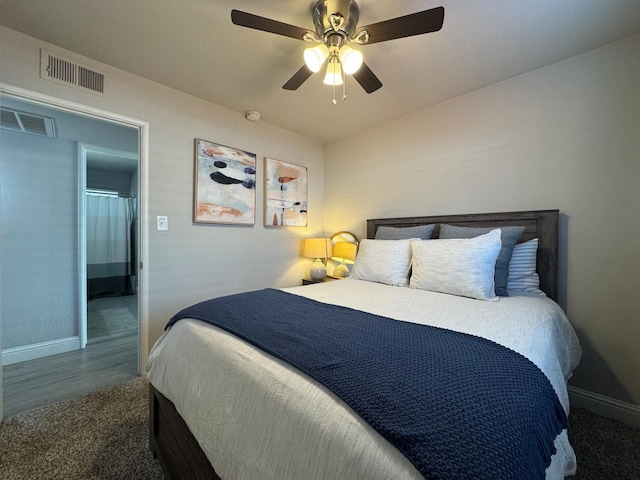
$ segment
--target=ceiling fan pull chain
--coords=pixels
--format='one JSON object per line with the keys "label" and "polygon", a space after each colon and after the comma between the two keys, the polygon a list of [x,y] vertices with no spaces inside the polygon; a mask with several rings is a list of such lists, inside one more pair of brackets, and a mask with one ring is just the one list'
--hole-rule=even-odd
{"label": "ceiling fan pull chain", "polygon": [[334,106],[335,105],[337,104],[336,95],[336,86],[334,83],[333,88],[333,98],[331,102]]}
{"label": "ceiling fan pull chain", "polygon": [[343,89],[342,96],[342,100],[345,101],[347,97],[346,96],[346,76],[343,68],[342,75],[343,80],[342,85],[342,91]]}

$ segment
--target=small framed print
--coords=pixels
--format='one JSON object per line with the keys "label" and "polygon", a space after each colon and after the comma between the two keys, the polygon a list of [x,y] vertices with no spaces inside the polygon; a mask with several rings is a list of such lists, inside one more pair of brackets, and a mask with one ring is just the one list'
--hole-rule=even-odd
{"label": "small framed print", "polygon": [[307,168],[289,163],[265,157],[264,162],[264,193],[265,197],[264,212],[264,226],[269,227],[294,226],[307,226]]}
{"label": "small framed print", "polygon": [[194,211],[193,222],[199,223],[249,225],[255,225],[256,159],[256,155],[252,153],[200,139],[195,139],[194,194]]}

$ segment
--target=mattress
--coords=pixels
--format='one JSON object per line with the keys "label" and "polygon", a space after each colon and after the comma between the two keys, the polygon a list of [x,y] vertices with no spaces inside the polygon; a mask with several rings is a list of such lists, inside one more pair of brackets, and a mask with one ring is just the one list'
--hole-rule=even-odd
{"label": "mattress", "polygon": [[[226,480],[303,478],[307,480],[333,478],[368,479],[417,479],[422,477],[408,460],[359,417],[341,400],[308,376],[226,332],[196,320],[189,319],[180,321],[161,337],[151,351],[148,363],[149,381],[174,404],[219,475]],[[561,308],[551,300],[539,296],[521,295],[502,298],[497,302],[486,302],[449,295],[349,279],[284,290],[323,302],[337,304],[404,321],[433,325],[490,339],[527,357],[545,373],[568,414],[569,404],[566,383],[579,360],[581,352],[575,333]],[[547,471],[547,479],[560,478],[575,471],[575,457],[565,430],[555,439],[556,452]]]}

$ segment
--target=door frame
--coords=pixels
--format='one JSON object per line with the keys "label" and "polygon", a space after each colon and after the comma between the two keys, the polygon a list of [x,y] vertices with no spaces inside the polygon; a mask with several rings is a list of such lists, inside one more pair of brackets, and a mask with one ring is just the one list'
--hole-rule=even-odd
{"label": "door frame", "polygon": [[[78,142],[78,205],[79,245],[82,247],[78,249],[78,273],[79,283],[78,287],[79,297],[79,321],[78,328],[80,349],[85,348],[88,342],[87,283],[87,231],[86,202],[87,180],[87,156],[92,153],[107,154],[111,156],[135,160],[138,165],[136,176],[140,177],[140,153],[133,154],[129,152]],[[140,258],[140,239],[136,237],[135,242],[136,251],[134,258]],[[138,237],[140,230],[140,217],[138,216],[136,222],[138,224],[135,230]],[[138,177],[135,200],[138,200],[140,181]],[[140,272],[140,262],[134,267],[137,276]],[[138,336],[141,329],[138,325]]]}
{"label": "door frame", "polygon": [[[139,320],[138,343],[138,373],[143,372],[148,355],[149,347],[148,302],[148,268],[143,268],[143,265],[148,265],[149,254],[148,249],[149,240],[148,221],[148,187],[149,143],[149,122],[124,115],[22,88],[0,82],[0,99],[5,96],[38,104],[76,114],[136,128],[139,132],[139,160],[137,200],[138,198],[139,229],[138,233],[139,239],[138,247],[139,251],[138,263],[136,269],[138,280],[138,314]],[[0,361],[0,421],[3,417],[2,410],[2,365]],[[0,325],[3,320],[0,315]]]}

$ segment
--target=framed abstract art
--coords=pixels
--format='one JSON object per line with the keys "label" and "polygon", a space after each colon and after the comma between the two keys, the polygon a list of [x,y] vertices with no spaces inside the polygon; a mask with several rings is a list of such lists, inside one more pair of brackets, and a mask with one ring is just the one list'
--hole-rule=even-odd
{"label": "framed abstract art", "polygon": [[252,153],[201,139],[195,138],[194,194],[194,207],[193,222],[200,223],[250,225],[255,225],[256,155]]}
{"label": "framed abstract art", "polygon": [[264,192],[265,196],[264,215],[264,226],[269,227],[294,226],[307,226],[307,168],[289,163],[265,157],[264,162]]}

